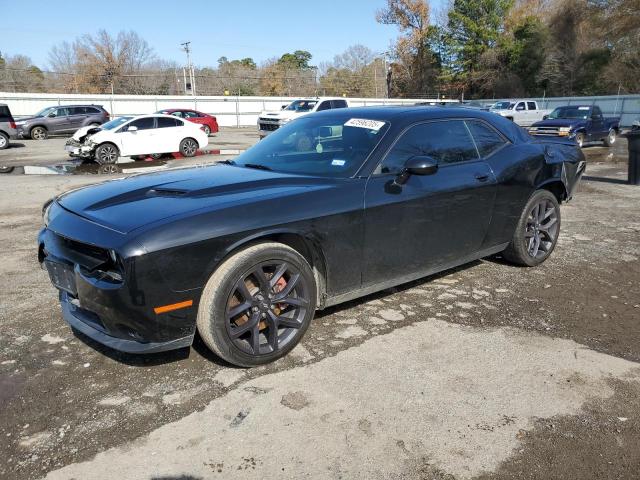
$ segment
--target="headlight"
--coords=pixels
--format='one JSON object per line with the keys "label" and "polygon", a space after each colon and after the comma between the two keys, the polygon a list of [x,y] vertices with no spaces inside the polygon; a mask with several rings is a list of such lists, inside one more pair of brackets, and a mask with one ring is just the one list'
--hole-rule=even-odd
{"label": "headlight", "polygon": [[560,127],[559,130],[559,132],[565,133],[569,133],[571,131],[571,127]]}
{"label": "headlight", "polygon": [[49,216],[52,203],[53,205],[54,197],[46,202],[45,202],[42,208],[42,212],[43,222],[45,226],[48,226],[49,222]]}
{"label": "headlight", "polygon": [[17,126],[21,126],[25,124],[27,122],[23,121],[16,121],[15,124]]}
{"label": "headlight", "polygon": [[285,119],[280,119],[279,122],[280,125],[283,125],[291,121],[291,119],[287,118],[283,118]]}

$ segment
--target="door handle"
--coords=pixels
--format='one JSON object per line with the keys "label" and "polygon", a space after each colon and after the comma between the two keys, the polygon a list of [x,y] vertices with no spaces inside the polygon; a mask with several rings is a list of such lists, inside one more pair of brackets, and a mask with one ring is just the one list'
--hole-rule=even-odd
{"label": "door handle", "polygon": [[476,176],[475,177],[478,181],[483,182],[487,181],[489,178],[489,174],[483,173],[478,173],[474,175]]}

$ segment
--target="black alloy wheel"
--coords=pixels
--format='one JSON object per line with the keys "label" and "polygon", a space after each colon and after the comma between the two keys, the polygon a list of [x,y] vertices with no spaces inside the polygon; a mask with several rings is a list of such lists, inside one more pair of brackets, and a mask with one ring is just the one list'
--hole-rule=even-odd
{"label": "black alloy wheel", "polygon": [[225,360],[238,366],[251,367],[271,362],[285,355],[299,342],[309,325],[314,314],[317,294],[314,274],[305,259],[298,252],[283,244],[269,242],[252,245],[230,257],[213,273],[202,294],[198,311],[197,322],[198,330],[203,340],[212,351]]}

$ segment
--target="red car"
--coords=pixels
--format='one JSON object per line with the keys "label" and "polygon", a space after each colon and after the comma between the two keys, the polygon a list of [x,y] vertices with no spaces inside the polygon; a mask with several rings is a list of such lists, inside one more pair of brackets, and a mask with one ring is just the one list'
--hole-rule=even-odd
{"label": "red car", "polygon": [[173,115],[203,126],[202,128],[206,134],[217,133],[219,129],[216,117],[208,114],[193,110],[187,109],[164,109],[155,113]]}

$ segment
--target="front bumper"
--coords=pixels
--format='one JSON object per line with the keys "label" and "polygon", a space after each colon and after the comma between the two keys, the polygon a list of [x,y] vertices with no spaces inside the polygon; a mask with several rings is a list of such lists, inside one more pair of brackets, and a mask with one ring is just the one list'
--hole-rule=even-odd
{"label": "front bumper", "polygon": [[66,292],[60,291],[60,303],[64,320],[74,329],[80,332],[95,341],[112,349],[123,352],[135,354],[154,353],[188,347],[192,344],[194,338],[193,334],[184,337],[162,342],[142,342],[131,339],[126,339],[112,336],[107,333],[96,324],[95,316],[90,312],[79,307],[75,299],[70,298],[70,295]]}
{"label": "front bumper", "polygon": [[65,150],[69,155],[73,157],[88,158],[93,158],[95,150],[94,146],[88,145],[78,145],[68,142],[65,146]]}
{"label": "front bumper", "polygon": [[[48,227],[42,229],[38,237],[39,250],[38,259],[44,266],[53,263],[61,267],[66,273],[62,282],[48,269],[52,282],[60,292],[60,300],[63,316],[67,323],[93,340],[116,350],[132,353],[149,353],[185,347],[192,343],[196,331],[195,320],[200,293],[200,289],[180,292],[173,291],[157,269],[156,262],[146,254],[131,257],[126,237],[87,221],[54,204],[55,212],[50,215],[51,220]],[[117,267],[109,266],[108,253],[111,249],[123,253]],[[156,311],[157,307],[175,304],[192,300],[188,307],[169,311]],[[120,275],[115,278],[108,275],[115,271]]]}

